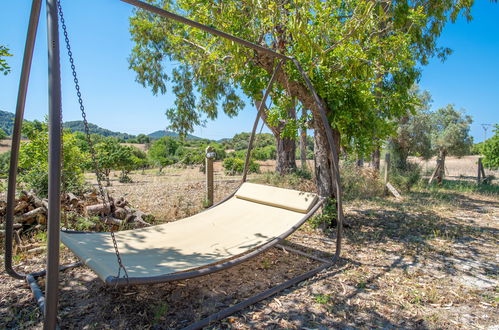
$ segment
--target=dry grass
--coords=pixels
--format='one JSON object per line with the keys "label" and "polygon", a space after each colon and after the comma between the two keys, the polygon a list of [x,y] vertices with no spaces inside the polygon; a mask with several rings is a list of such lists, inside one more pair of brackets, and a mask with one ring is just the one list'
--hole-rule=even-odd
{"label": "dry grass", "polygon": [[[246,329],[261,328],[461,328],[485,328],[499,325],[498,226],[499,214],[497,193],[470,192],[463,190],[421,188],[408,194],[400,201],[378,198],[350,200],[346,205],[346,215],[349,225],[345,230],[344,248],[340,264],[295,287],[224,320],[214,327]],[[122,290],[104,287],[92,272],[84,267],[61,274],[61,315],[63,328],[178,328],[315,266],[309,260],[274,249],[248,262],[225,271],[195,279],[145,287],[134,287]],[[133,173],[134,184],[119,184],[113,179],[112,192],[125,195],[135,206],[171,221],[202,209],[204,184],[202,172],[195,168],[183,169],[168,169],[164,175]],[[26,328],[41,327],[41,318],[25,284],[2,273],[0,277],[0,328]],[[335,234],[322,234],[306,225],[289,239],[293,242],[305,246],[310,253],[323,256],[334,251]],[[15,260],[17,268],[23,271],[34,271],[43,267],[44,257],[18,255]],[[237,182],[223,181],[236,178],[227,178],[218,170],[217,200],[237,186]],[[61,260],[67,262],[75,259],[67,249],[63,249]],[[252,179],[264,178],[260,174]]]}
{"label": "dry grass", "polygon": [[[480,156],[472,155],[473,156],[455,157],[446,157],[446,175],[451,178],[463,178],[469,177],[476,178],[478,169],[477,161]],[[436,165],[436,158],[434,157],[426,161],[416,157],[409,157],[409,161],[419,164],[425,173],[430,173],[435,169]],[[491,170],[485,169],[486,175],[492,175],[499,178],[499,170]]]}

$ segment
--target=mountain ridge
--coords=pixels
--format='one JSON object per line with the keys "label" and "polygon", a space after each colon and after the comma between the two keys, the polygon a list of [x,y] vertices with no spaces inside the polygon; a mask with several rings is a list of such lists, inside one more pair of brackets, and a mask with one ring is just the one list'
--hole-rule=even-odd
{"label": "mountain ridge", "polygon": [[[113,131],[99,126],[90,122],[88,125],[91,134],[97,134],[108,137],[115,137],[126,141],[137,137],[136,135],[120,132]],[[11,135],[13,130],[15,114],[7,111],[0,110],[0,129],[4,130],[7,135]],[[69,129],[73,132],[77,131],[85,133],[84,124],[82,120],[77,120],[75,121],[63,122],[63,127]],[[179,137],[178,133],[166,130],[158,130],[145,135],[154,140],[166,136]],[[200,137],[188,134],[186,138],[192,140],[203,139]]]}

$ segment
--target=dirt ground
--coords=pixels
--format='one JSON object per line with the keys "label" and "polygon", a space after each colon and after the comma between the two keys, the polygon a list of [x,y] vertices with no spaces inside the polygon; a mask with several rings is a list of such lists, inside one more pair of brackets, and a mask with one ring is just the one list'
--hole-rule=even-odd
{"label": "dirt ground", "polygon": [[[450,328],[474,329],[495,328],[499,326],[498,245],[499,196],[496,191],[477,188],[466,182],[457,189],[452,185],[430,189],[422,188],[405,195],[401,201],[390,198],[359,199],[347,202],[345,213],[348,225],[344,233],[342,259],[338,264],[302,283],[211,326],[217,328],[253,329],[292,328],[296,329],[357,328]],[[224,271],[195,279],[143,287],[132,287],[125,289],[108,288],[86,267],[61,272],[60,323],[62,328],[147,329],[180,328],[317,266],[315,261],[274,248],[252,260]],[[119,184],[113,176],[113,195],[125,195],[132,204],[166,221],[182,218],[202,209],[204,185],[203,175],[197,168],[187,169],[168,169],[161,175],[151,172],[132,174],[133,184]],[[27,285],[6,275],[1,265],[0,270],[0,328],[41,328],[42,321]],[[325,234],[313,229],[307,224],[288,239],[316,256],[329,257],[334,253],[335,233]],[[44,268],[44,254],[35,256],[19,255],[15,257],[16,268],[26,273]],[[224,176],[218,171],[216,190],[216,201],[237,187],[238,178]],[[63,247],[61,263],[77,260]],[[253,175],[251,180],[258,180],[259,176]]]}

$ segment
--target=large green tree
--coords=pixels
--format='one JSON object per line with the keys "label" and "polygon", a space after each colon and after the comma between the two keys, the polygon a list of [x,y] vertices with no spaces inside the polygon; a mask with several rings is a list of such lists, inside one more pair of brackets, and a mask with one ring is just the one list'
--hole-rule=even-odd
{"label": "large green tree", "polygon": [[[469,16],[470,0],[391,1],[335,0],[258,1],[150,0],[151,3],[230,33],[297,59],[309,75],[327,112],[328,119],[338,141],[337,149],[355,147],[358,153],[365,153],[376,144],[374,137],[383,140],[395,130],[390,120],[405,115],[412,97],[408,91],[419,75],[417,64],[425,64],[433,55],[445,56],[450,51],[437,47],[436,40],[449,18],[453,20],[462,12]],[[184,25],[138,10],[130,20],[132,37],[135,44],[130,59],[130,67],[136,71],[138,82],[150,87],[154,93],[165,93],[171,73],[165,64],[168,60],[181,63],[180,67],[174,69],[174,86],[184,85],[185,81],[176,79],[175,74],[189,78],[197,92],[196,106],[179,107],[177,115],[169,114],[172,125],[187,131],[193,127],[188,125],[203,117],[216,118],[218,106],[228,115],[236,115],[242,106],[235,87],[254,100],[260,100],[264,89],[276,64],[275,58]],[[272,102],[285,105],[285,99],[295,99],[311,112],[315,138],[315,171],[319,193],[324,196],[334,195],[331,174],[332,160],[318,107],[293,63],[286,62],[272,94]],[[286,122],[296,127],[292,119],[286,118]]]}
{"label": "large green tree", "polygon": [[445,169],[445,160],[447,155],[460,156],[468,154],[473,144],[473,140],[469,133],[472,120],[470,116],[464,114],[464,111],[459,111],[455,109],[454,105],[450,104],[431,113],[431,122],[432,126],[431,133],[431,144],[434,153],[438,155],[438,159],[441,163],[441,169]]}

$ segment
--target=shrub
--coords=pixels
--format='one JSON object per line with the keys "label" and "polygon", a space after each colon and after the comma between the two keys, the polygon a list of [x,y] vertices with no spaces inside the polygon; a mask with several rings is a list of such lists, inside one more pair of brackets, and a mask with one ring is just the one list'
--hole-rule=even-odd
{"label": "shrub", "polygon": [[5,177],[8,175],[8,171],[10,166],[10,152],[5,152],[0,154],[0,175],[1,177]]}
{"label": "shrub", "polygon": [[495,124],[494,136],[490,138],[483,142],[483,144],[481,148],[481,152],[484,156],[483,163],[484,166],[491,169],[495,169],[499,168],[499,124]]}
{"label": "shrub", "polygon": [[349,199],[380,197],[383,196],[384,188],[377,172],[375,172],[371,169],[367,168],[360,168],[351,161],[345,161],[340,168],[340,173],[344,198]]}
{"label": "shrub", "polygon": [[273,186],[292,189],[311,192],[316,192],[316,187],[314,183],[311,179],[311,173],[309,178],[306,173],[301,171],[298,171],[283,175],[275,172],[265,172],[263,175],[256,178],[256,181],[262,183],[267,184]]}
{"label": "shrub", "polygon": [[308,220],[308,221],[312,228],[316,229],[318,228],[323,230],[327,228],[333,227],[336,223],[337,217],[337,212],[336,201],[333,199],[328,199],[325,203],[320,214],[315,215]]}
{"label": "shrub", "polygon": [[[33,190],[39,195],[45,197],[48,193],[48,127],[46,123],[35,122],[25,124],[24,133],[29,140],[21,144],[19,159],[19,181],[29,189]],[[82,152],[77,145],[77,140],[73,134],[68,132],[64,132],[63,137],[63,159],[62,178],[63,190],[78,193],[85,189],[83,173],[86,159],[89,158],[87,154]]]}
{"label": "shrub", "polygon": [[[245,160],[244,160],[240,158],[236,158],[230,157],[231,158],[226,158],[223,162],[223,166],[227,175],[231,175],[242,174],[244,170],[244,168]],[[259,164],[255,163],[253,159],[251,159],[250,162],[249,166],[248,173],[259,173],[260,171]]]}
{"label": "shrub", "polygon": [[412,163],[407,163],[405,170],[394,168],[391,169],[389,179],[390,183],[394,185],[398,189],[403,192],[409,192],[414,186],[420,182],[421,178],[422,169],[418,164]]}

